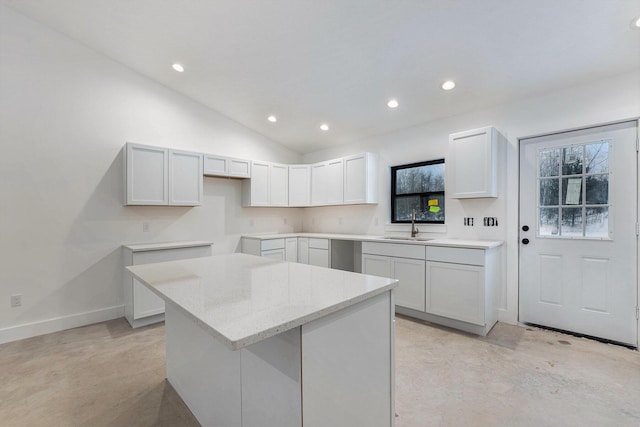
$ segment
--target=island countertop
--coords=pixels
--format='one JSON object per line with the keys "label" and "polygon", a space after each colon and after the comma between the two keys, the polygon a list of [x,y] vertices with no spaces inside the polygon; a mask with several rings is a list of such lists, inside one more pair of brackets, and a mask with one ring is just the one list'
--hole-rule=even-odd
{"label": "island countertop", "polygon": [[392,289],[398,285],[396,280],[294,263],[285,262],[243,254],[229,254],[208,257],[126,267],[130,272],[149,289],[189,317],[232,350],[236,350],[312,321]]}

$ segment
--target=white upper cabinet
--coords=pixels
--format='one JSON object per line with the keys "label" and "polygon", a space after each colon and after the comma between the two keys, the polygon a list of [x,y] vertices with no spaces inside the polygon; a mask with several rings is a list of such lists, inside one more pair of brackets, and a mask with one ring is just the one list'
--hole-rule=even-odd
{"label": "white upper cabinet", "polygon": [[289,165],[289,206],[309,206],[311,203],[311,165]]}
{"label": "white upper cabinet", "polygon": [[356,204],[377,203],[377,155],[370,153],[365,153],[344,158],[344,204]]}
{"label": "white upper cabinet", "polygon": [[250,166],[251,162],[248,160],[232,158],[221,156],[205,154],[204,157],[204,169],[203,171],[204,175],[238,178],[250,178]]}
{"label": "white upper cabinet", "polygon": [[202,166],[202,154],[143,145],[139,144],[127,143],[125,147],[125,205],[162,205],[195,206],[202,204],[203,185]]}
{"label": "white upper cabinet", "polygon": [[201,205],[203,196],[203,155],[199,153],[175,150],[169,150],[169,205],[180,206],[194,206]]}
{"label": "white upper cabinet", "polygon": [[288,206],[289,194],[289,166],[267,162],[251,161],[251,179],[243,181],[243,206],[247,207],[268,206]]}
{"label": "white upper cabinet", "polygon": [[169,200],[168,155],[168,149],[137,144],[127,143],[125,147],[125,159],[126,205],[167,205]]}
{"label": "white upper cabinet", "polygon": [[497,184],[498,140],[498,132],[492,126],[468,131],[451,134],[449,138],[449,157],[447,161],[448,178],[447,187],[447,194],[452,198],[483,198],[498,197]]}
{"label": "white upper cabinet", "polygon": [[326,175],[326,189],[327,197],[326,201],[328,205],[336,205],[344,203],[344,163],[342,158],[336,159],[326,162],[326,166],[327,170]]}
{"label": "white upper cabinet", "polygon": [[327,169],[328,171],[327,162],[323,162],[312,165],[311,170],[311,205],[317,206],[322,205],[326,205],[328,201]]}
{"label": "white upper cabinet", "polygon": [[289,166],[280,164],[270,164],[270,206],[289,206]]}

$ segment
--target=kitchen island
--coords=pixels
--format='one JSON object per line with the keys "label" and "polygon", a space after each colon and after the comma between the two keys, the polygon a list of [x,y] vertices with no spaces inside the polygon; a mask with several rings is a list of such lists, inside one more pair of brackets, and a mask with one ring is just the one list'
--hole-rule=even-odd
{"label": "kitchen island", "polygon": [[240,254],[233,254],[128,267],[133,276],[166,302],[166,332],[167,378],[202,425],[241,426],[355,426],[392,426],[394,422],[394,367],[393,288],[398,285],[395,280]]}

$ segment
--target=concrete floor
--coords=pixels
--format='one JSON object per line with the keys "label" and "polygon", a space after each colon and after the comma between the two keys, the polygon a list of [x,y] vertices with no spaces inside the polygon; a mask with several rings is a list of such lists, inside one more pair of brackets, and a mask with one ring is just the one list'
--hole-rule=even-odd
{"label": "concrete floor", "polygon": [[[396,398],[397,426],[640,426],[640,353],[628,349],[548,331],[498,324],[486,339],[398,316],[396,324]],[[163,324],[132,330],[123,318],[111,321],[16,342],[0,345],[0,426],[198,426],[197,422],[164,377],[164,328]]]}

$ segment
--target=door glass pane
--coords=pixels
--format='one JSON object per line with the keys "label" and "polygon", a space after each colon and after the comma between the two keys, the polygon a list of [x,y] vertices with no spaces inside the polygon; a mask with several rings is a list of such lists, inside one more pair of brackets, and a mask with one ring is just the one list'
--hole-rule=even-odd
{"label": "door glass pane", "polygon": [[559,174],[560,153],[560,149],[555,148],[553,149],[544,149],[539,151],[539,177],[545,177],[558,176]]}
{"label": "door glass pane", "polygon": [[555,178],[549,179],[540,179],[540,206],[557,206],[559,203],[559,179]]}
{"label": "door glass pane", "polygon": [[558,208],[539,208],[539,234],[542,236],[553,236],[558,235]]}
{"label": "door glass pane", "polygon": [[563,186],[562,190],[563,196],[563,205],[578,205],[582,203],[582,177],[577,177],[575,178],[563,178]]}
{"label": "door glass pane", "polygon": [[416,196],[396,197],[395,202],[395,212],[396,220],[401,221],[410,221],[411,219],[412,210],[414,209],[418,212],[421,210],[420,205],[420,196]]}
{"label": "door glass pane", "polygon": [[598,175],[586,176],[586,204],[608,204],[609,178],[609,174],[602,174]]}
{"label": "door glass pane", "polygon": [[600,143],[589,144],[585,145],[585,173],[599,173],[608,172],[609,148],[609,142],[598,142]]}
{"label": "door glass pane", "polygon": [[561,236],[583,236],[583,227],[582,212],[582,208],[563,208],[562,212],[561,229]]}
{"label": "door glass pane", "polygon": [[572,146],[563,148],[562,165],[562,175],[569,175],[582,174],[583,156],[583,146]]}
{"label": "door glass pane", "polygon": [[588,237],[609,237],[608,223],[609,207],[594,207],[592,208],[586,208],[586,213],[585,236]]}

